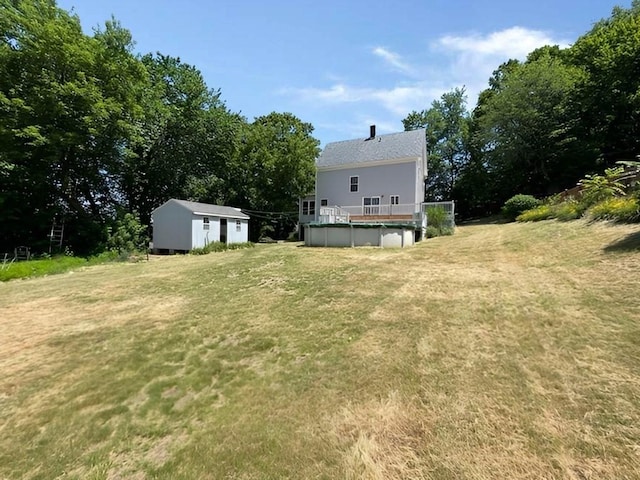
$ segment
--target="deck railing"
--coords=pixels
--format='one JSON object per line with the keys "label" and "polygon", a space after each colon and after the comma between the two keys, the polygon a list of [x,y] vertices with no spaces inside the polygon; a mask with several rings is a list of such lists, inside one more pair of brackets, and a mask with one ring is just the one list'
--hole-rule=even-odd
{"label": "deck railing", "polygon": [[351,216],[388,216],[390,217],[400,215],[405,216],[409,215],[420,214],[421,210],[420,204],[381,204],[377,205],[340,206],[340,208],[344,211],[348,212]]}
{"label": "deck railing", "polygon": [[348,212],[342,208],[338,206],[321,206],[318,219],[319,223],[348,223],[350,220],[350,216]]}
{"label": "deck railing", "polygon": [[320,207],[318,219],[318,223],[345,223],[352,222],[383,221],[387,220],[394,221],[416,221],[422,219],[422,209],[421,204],[397,204],[391,205],[388,204],[384,205],[369,205],[347,206],[326,206]]}

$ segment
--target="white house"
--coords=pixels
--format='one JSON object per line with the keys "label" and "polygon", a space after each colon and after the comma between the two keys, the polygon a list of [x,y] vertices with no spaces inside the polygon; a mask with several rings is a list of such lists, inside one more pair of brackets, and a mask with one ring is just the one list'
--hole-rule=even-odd
{"label": "white house", "polygon": [[427,169],[427,157],[425,129],[381,135],[376,135],[375,126],[371,126],[369,138],[336,142],[327,144],[316,162],[316,178],[315,193],[300,200],[300,223],[356,223],[360,222],[413,223],[419,228],[424,226],[423,207]]}
{"label": "white house", "polygon": [[249,217],[237,208],[226,206],[220,206],[175,199],[171,199],[152,211],[153,233],[153,251],[167,251],[171,253],[177,251],[188,251],[194,248],[203,247],[212,242],[239,243],[248,242],[248,225]]}

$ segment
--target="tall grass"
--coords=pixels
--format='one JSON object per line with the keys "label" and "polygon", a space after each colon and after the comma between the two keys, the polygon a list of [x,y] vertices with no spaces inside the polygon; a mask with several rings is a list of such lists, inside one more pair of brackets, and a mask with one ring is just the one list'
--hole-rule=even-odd
{"label": "tall grass", "polygon": [[0,281],[5,281],[13,279],[48,275],[61,273],[87,265],[87,260],[83,258],[65,256],[53,257],[55,258],[23,261],[19,261],[8,264],[0,271]]}
{"label": "tall grass", "polygon": [[220,242],[212,242],[203,247],[199,247],[192,249],[189,253],[193,255],[203,255],[216,252],[220,252],[230,250],[236,250],[255,247],[254,243],[250,242],[230,243]]}

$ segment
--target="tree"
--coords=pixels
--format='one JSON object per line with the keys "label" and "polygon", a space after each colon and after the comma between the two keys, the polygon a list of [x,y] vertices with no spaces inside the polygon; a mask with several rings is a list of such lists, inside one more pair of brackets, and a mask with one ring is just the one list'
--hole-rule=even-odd
{"label": "tree", "polygon": [[120,184],[128,209],[139,212],[142,224],[149,225],[152,210],[170,198],[185,198],[193,196],[194,184],[204,179],[213,179],[223,171],[225,163],[236,156],[238,129],[235,124],[243,122],[242,118],[229,112],[220,98],[220,92],[208,88],[199,70],[173,57],[158,54],[142,56],[142,63],[146,69],[149,79],[142,97],[143,116],[137,126],[137,136],[128,145],[126,162]]}
{"label": "tree", "polygon": [[0,247],[7,249],[20,243],[37,247],[47,243],[47,234],[54,216],[64,216],[76,252],[87,252],[104,238],[104,218],[113,212],[114,201],[112,188],[122,160],[122,146],[131,132],[132,120],[137,116],[134,84],[144,79],[144,72],[130,52],[131,36],[114,21],[108,22],[104,31],[90,37],[83,34],[77,17],[57,8],[53,0],[1,0],[0,6],[0,163],[3,167],[0,177],[0,222],[3,226]]}
{"label": "tree", "polygon": [[625,9],[618,7],[614,9],[610,18],[601,20],[586,34],[578,39],[570,50],[572,61],[586,70],[587,75],[580,84],[580,94],[583,121],[598,144],[606,166],[611,166],[618,160],[633,160],[640,152],[640,71],[640,0],[633,0],[631,8]]}
{"label": "tree", "polygon": [[420,112],[412,111],[403,121],[405,131],[421,128],[426,128],[426,137],[428,157],[428,174],[426,182],[426,199],[434,201],[451,199],[455,184],[469,160],[468,144],[469,136],[470,116],[466,109],[466,97],[464,88],[457,88],[452,91],[442,95],[440,99],[433,101],[431,108]]}
{"label": "tree", "polygon": [[474,113],[474,121],[478,125],[475,141],[480,147],[480,153],[496,193],[498,203],[517,193],[544,195],[573,185],[595,161],[596,155],[590,143],[581,138],[580,118],[574,103],[576,86],[584,76],[582,69],[565,63],[555,49],[541,49],[530,56],[531,60],[521,64],[507,64],[508,68],[503,71],[488,92],[481,94],[479,105]]}
{"label": "tree", "polygon": [[304,122],[292,114],[273,112],[265,116],[258,117],[247,128],[242,143],[236,180],[243,186],[235,199],[235,205],[265,212],[283,212],[283,214],[267,216],[259,222],[253,221],[251,231],[254,236],[260,229],[258,223],[262,224],[271,221],[275,226],[277,236],[284,236],[292,230],[297,216],[297,200],[313,190],[315,175],[315,160],[319,153],[319,141],[312,136],[313,126],[309,123]]}

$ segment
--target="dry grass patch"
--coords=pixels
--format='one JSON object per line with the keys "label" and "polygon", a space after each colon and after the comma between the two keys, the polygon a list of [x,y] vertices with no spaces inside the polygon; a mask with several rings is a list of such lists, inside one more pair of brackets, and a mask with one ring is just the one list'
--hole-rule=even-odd
{"label": "dry grass patch", "polygon": [[343,455],[344,478],[370,480],[401,479],[427,479],[423,450],[426,444],[426,430],[423,417],[415,406],[409,401],[402,399],[400,394],[394,391],[384,398],[361,404],[350,404],[343,408],[333,420],[333,431]]}
{"label": "dry grass patch", "polygon": [[640,293],[640,253],[633,242],[636,227],[548,221],[532,224],[480,225],[459,228],[453,237],[438,237],[406,250],[301,248],[279,244],[206,256],[163,257],[136,264],[98,266],[59,276],[0,284],[0,316],[4,334],[0,335],[0,478],[138,478],[364,478],[489,479],[493,478],[604,479],[636,478],[640,467],[640,375],[638,297]]}

